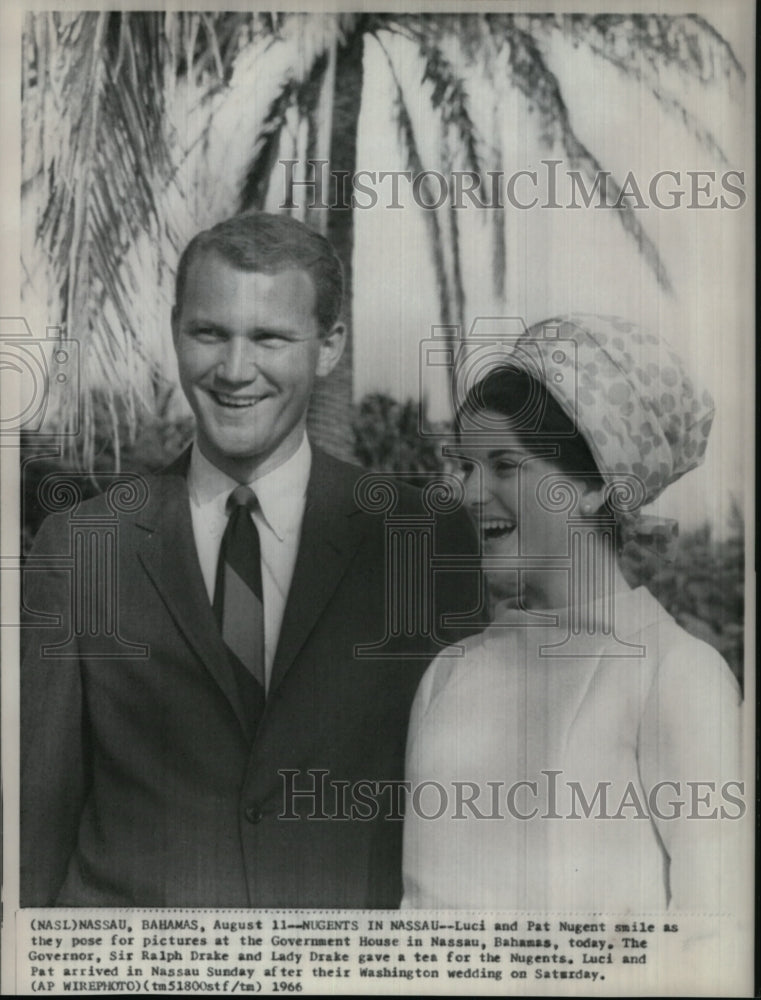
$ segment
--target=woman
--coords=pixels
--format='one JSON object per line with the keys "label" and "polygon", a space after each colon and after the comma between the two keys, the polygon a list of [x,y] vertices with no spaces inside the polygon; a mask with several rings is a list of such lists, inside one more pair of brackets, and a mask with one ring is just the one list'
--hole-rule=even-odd
{"label": "woman", "polygon": [[744,810],[739,782],[739,689],[720,654],[679,627],[644,587],[629,588],[619,565],[620,551],[638,543],[663,547],[669,526],[651,527],[638,511],[703,458],[713,413],[710,395],[698,391],[666,345],[620,320],[577,317],[553,321],[554,339],[533,328],[472,388],[458,414],[459,451],[467,505],[480,531],[484,567],[496,608],[491,626],[465,643],[464,656],[448,649],[433,662],[420,685],[413,708],[408,741],[407,776],[411,783],[404,833],[404,907],[448,907],[645,913],[669,907],[718,910],[734,900],[738,821]]}

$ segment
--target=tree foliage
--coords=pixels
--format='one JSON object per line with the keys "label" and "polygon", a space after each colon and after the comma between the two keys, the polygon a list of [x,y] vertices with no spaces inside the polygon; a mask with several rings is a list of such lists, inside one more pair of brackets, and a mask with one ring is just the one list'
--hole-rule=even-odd
{"label": "tree foliage", "polygon": [[[363,90],[362,61],[367,44],[378,44],[386,57],[398,134],[410,169],[468,169],[480,175],[501,167],[499,145],[478,123],[481,94],[492,94],[491,124],[501,129],[500,107],[507,89],[518,90],[538,119],[546,146],[560,149],[572,165],[591,177],[605,165],[574,131],[574,93],[564,93],[547,54],[554,40],[583,47],[637,84],[648,87],[665,112],[716,156],[725,157],[713,130],[688,110],[672,77],[702,86],[735,86],[744,74],[730,48],[708,23],[697,16],[485,13],[438,14],[364,13],[343,14],[143,12],[105,11],[31,13],[26,19],[23,54],[23,207],[30,228],[24,240],[23,262],[29,288],[46,298],[49,322],[82,342],[83,433],[78,439],[79,457],[87,466],[94,462],[98,395],[105,394],[116,459],[134,437],[142,420],[152,420],[173,381],[163,339],[171,300],[171,275],[182,244],[198,229],[242,207],[269,208],[277,159],[323,157],[334,168],[352,170]],[[462,323],[465,303],[458,216],[451,207],[426,214],[442,322]],[[351,349],[334,385],[317,402],[327,409],[339,398],[342,410],[317,423],[317,434],[345,451],[351,401]],[[624,206],[616,215],[664,290],[671,279],[651,237],[633,210]],[[318,221],[336,241],[350,275],[353,245],[351,218],[337,211]],[[493,213],[493,285],[507,297],[504,213]],[[421,141],[421,113],[425,128],[440,137],[439,162],[427,164]],[[368,279],[354,273],[352,283]]]}

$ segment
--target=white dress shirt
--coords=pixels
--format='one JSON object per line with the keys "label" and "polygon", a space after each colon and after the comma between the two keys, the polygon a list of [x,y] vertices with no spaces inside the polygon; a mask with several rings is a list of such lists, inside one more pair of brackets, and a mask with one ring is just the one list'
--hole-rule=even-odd
{"label": "white dress shirt", "polygon": [[[286,603],[296,562],[311,465],[311,450],[305,434],[300,446],[285,463],[248,483],[257,496],[259,507],[252,514],[260,539],[264,612],[266,684],[268,688]],[[230,493],[239,483],[211,464],[195,442],[191,455],[188,478],[193,534],[209,601],[213,603],[218,558],[221,542],[228,520],[225,504]]]}

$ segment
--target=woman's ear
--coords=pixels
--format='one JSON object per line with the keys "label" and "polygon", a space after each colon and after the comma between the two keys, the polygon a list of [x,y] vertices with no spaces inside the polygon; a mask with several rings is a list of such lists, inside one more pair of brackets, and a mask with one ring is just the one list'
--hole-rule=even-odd
{"label": "woman's ear", "polygon": [[579,508],[581,513],[586,516],[590,516],[598,512],[605,502],[605,490],[604,486],[597,487],[590,485],[584,489],[581,498]]}

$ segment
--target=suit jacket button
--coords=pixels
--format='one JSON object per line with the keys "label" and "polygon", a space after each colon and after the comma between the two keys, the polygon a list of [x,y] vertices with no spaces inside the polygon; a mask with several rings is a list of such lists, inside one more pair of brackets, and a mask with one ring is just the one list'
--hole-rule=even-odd
{"label": "suit jacket button", "polygon": [[253,824],[258,824],[263,818],[263,813],[258,804],[252,804],[245,809],[245,816],[248,821]]}

